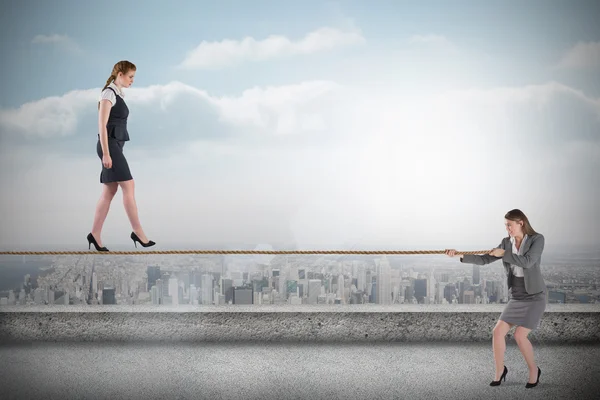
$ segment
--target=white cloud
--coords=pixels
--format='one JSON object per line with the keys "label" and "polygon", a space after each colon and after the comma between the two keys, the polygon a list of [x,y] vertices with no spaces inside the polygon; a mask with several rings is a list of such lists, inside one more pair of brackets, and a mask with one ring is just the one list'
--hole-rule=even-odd
{"label": "white cloud", "polygon": [[600,100],[588,96],[580,90],[571,87],[554,81],[545,84],[529,85],[518,87],[499,87],[484,89],[477,89],[477,88],[457,90],[443,94],[446,97],[461,98],[464,100],[480,102],[484,101],[489,105],[532,103],[537,106],[541,106],[545,104],[553,97],[559,95],[575,96],[586,105],[596,108],[600,106]]}
{"label": "white cloud", "polygon": [[250,37],[246,37],[240,40],[225,39],[218,42],[203,41],[194,49],[188,52],[180,67],[187,69],[216,68],[230,66],[245,61],[255,62],[274,58],[308,54],[330,50],[338,47],[362,44],[366,41],[359,31],[342,31],[333,28],[325,27],[308,33],[304,38],[296,41],[282,35],[272,35],[260,40]]}
{"label": "white cloud", "polygon": [[93,104],[98,98],[98,90],[79,90],[66,93],[62,96],[54,96],[27,103],[17,108],[0,110],[0,131],[7,135],[12,134],[22,134],[27,137],[37,137],[48,138],[56,136],[66,136],[73,135],[77,130],[79,118],[86,108],[93,109]]}
{"label": "white cloud", "polygon": [[[251,88],[235,97],[218,97],[175,81],[167,85],[130,89],[127,94],[135,119],[134,140],[124,148],[137,183],[139,212],[149,236],[161,242],[180,242],[190,238],[199,242],[295,243],[304,247],[315,244],[364,243],[399,247],[426,246],[494,245],[502,231],[502,215],[511,208],[521,208],[529,214],[535,227],[555,242],[587,240],[596,232],[593,217],[599,213],[590,200],[598,186],[598,142],[589,132],[598,132],[599,101],[560,83],[510,88],[478,89],[447,92],[432,97],[373,92],[370,87],[341,87],[331,82],[315,82],[271,88]],[[0,148],[0,178],[4,190],[20,196],[3,196],[0,235],[1,243],[45,242],[80,242],[87,233],[85,226],[60,223],[66,219],[90,222],[99,191],[100,162],[95,153],[93,137],[86,145],[90,155],[61,157],[49,154],[47,148],[23,148],[9,156],[13,148]],[[108,243],[125,243],[128,222],[120,201],[114,202],[103,239]],[[326,128],[317,135],[276,136],[281,126],[294,127],[294,132],[307,133],[301,127],[318,118]],[[166,142],[158,142],[155,134],[161,123]],[[577,233],[558,228],[577,223]],[[152,134],[149,146],[140,146],[144,136]],[[95,97],[86,107],[95,112]],[[216,136],[204,136],[205,131],[217,131]],[[150,154],[150,149],[162,153],[160,158]],[[234,134],[221,135],[225,126]],[[183,128],[191,133],[183,138]],[[47,199],[39,202],[41,192]]]}
{"label": "white cloud", "polygon": [[569,49],[565,53],[558,64],[558,68],[585,68],[600,67],[600,42],[579,42]]}
{"label": "white cloud", "polygon": [[330,81],[312,81],[289,86],[261,88],[257,87],[246,90],[238,97],[225,97],[212,99],[213,103],[219,108],[222,119],[240,126],[255,126],[261,128],[273,126],[275,133],[283,134],[292,133],[298,130],[320,130],[324,128],[321,113],[323,104],[319,100],[332,92],[340,86]]}
{"label": "white cloud", "polygon": [[581,91],[557,82],[549,82],[545,84],[517,87],[503,87],[488,89],[476,89],[449,91],[437,97],[436,101],[448,110],[452,110],[454,120],[461,119],[474,129],[479,129],[481,135],[493,136],[500,140],[516,141],[519,145],[515,147],[517,152],[524,147],[533,146],[541,149],[552,148],[570,141],[582,140],[595,142],[600,140],[598,129],[600,122],[600,99],[590,97]]}
{"label": "white cloud", "polygon": [[[185,97],[187,102],[194,100],[199,112],[200,107],[211,108],[218,114],[222,122],[237,126],[252,127],[277,133],[291,133],[300,131],[324,129],[323,122],[319,114],[318,106],[323,105],[317,101],[340,87],[331,81],[313,81],[276,87],[252,88],[245,91],[238,97],[225,97],[211,96],[207,92],[179,82],[174,82],[164,85],[155,85],[144,88],[132,88],[126,90],[126,101],[133,106],[148,106],[142,113],[157,109],[165,113],[178,112],[170,107]],[[100,88],[69,92],[62,96],[54,96],[27,103],[17,108],[0,110],[0,130],[9,134],[21,134],[27,137],[38,137],[47,138],[73,135],[78,131],[80,120],[84,114],[90,115],[96,112],[96,105]],[[137,120],[139,115],[132,111],[131,118]]]}
{"label": "white cloud", "polygon": [[50,44],[58,46],[71,51],[79,52],[81,50],[75,40],[66,35],[54,34],[50,35],[36,35],[32,40],[32,44]]}

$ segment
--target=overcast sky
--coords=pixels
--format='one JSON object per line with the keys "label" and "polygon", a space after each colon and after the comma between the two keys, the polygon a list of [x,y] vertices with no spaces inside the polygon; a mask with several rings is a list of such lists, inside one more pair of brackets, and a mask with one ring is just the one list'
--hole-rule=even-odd
{"label": "overcast sky", "polygon": [[[575,244],[600,245],[600,30],[598,1],[418,1],[225,1],[138,2],[2,1],[0,23],[3,40],[0,47],[3,82],[0,100],[0,243],[2,248],[78,245],[85,249],[100,191],[101,162],[96,154],[98,96],[116,61],[127,59],[137,65],[136,81],[126,92],[130,139],[124,150],[136,182],[139,213],[147,235],[163,250],[175,243],[214,243],[281,244],[308,249],[312,247],[371,246],[402,250],[411,248],[476,250],[496,246],[505,235],[503,215],[510,209],[521,208],[552,248]],[[102,236],[106,247],[128,245],[130,229],[119,192],[113,203]]]}

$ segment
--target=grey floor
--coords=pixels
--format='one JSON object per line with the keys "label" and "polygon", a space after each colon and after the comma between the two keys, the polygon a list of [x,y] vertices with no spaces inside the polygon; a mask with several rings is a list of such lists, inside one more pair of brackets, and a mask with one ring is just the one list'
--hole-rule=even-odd
{"label": "grey floor", "polygon": [[0,346],[0,397],[4,399],[297,399],[516,399],[593,399],[600,391],[600,345],[533,345],[542,374],[538,387],[526,390],[527,371],[524,361],[516,345],[509,343],[506,354],[507,380],[498,387],[487,386],[493,376],[491,344],[413,344],[399,343],[385,344],[159,344],[80,343],[37,343]]}

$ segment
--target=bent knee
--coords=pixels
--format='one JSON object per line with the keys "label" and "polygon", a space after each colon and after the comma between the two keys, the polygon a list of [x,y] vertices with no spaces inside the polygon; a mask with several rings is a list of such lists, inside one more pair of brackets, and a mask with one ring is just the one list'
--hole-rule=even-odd
{"label": "bent knee", "polygon": [[511,325],[505,322],[501,321],[493,328],[493,335],[500,337],[504,337],[507,334],[511,327]]}
{"label": "bent knee", "polygon": [[514,337],[516,342],[522,342],[528,340],[528,332],[515,332],[515,333]]}
{"label": "bent knee", "polygon": [[493,335],[497,337],[504,337],[507,333],[508,332],[507,330],[502,328],[503,327],[495,327],[493,330]]}

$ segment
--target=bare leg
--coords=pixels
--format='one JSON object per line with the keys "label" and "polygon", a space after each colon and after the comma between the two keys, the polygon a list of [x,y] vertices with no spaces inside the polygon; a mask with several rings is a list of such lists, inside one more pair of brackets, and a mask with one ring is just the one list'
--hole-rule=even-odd
{"label": "bare leg", "polygon": [[520,326],[519,325],[515,331],[515,339],[521,352],[523,355],[527,364],[529,371],[529,383],[535,383],[537,379],[538,370],[535,362],[534,357],[533,347],[531,343],[528,339],[528,335],[532,330],[527,328]]}
{"label": "bare leg", "polygon": [[118,189],[118,185],[115,181],[110,183],[103,184],[103,188],[102,193],[96,207],[93,225],[91,232],[98,244],[98,245],[102,247],[101,234],[102,228],[108,213],[112,201]]}
{"label": "bare leg", "polygon": [[142,229],[138,214],[137,204],[135,198],[135,186],[134,181],[132,178],[131,180],[119,182],[122,190],[124,207],[130,221],[133,230],[144,244],[149,241]]}
{"label": "bare leg", "polygon": [[495,381],[499,380],[502,375],[504,371],[504,356],[506,348],[505,336],[513,326],[512,324],[509,324],[501,320],[499,320],[493,330],[493,336],[492,340],[495,365]]}

